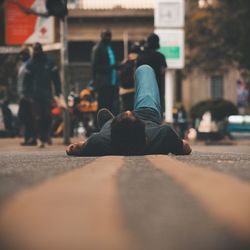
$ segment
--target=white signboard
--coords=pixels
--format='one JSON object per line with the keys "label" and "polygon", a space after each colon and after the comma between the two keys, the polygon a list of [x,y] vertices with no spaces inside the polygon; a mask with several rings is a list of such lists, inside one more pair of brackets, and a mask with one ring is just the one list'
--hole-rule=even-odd
{"label": "white signboard", "polygon": [[184,0],[156,0],[155,2],[154,15],[154,24],[155,28],[182,28],[184,25]]}
{"label": "white signboard", "polygon": [[181,29],[156,29],[155,32],[159,37],[160,39],[160,52],[164,54],[165,55],[169,70],[170,69],[180,69],[184,68],[184,31]]}

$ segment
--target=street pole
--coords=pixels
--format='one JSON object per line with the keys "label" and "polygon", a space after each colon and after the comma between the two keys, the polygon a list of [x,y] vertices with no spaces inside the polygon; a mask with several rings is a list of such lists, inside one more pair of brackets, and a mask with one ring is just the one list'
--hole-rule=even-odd
{"label": "street pole", "polygon": [[[63,91],[64,97],[67,104],[67,98],[69,93],[67,80],[68,80],[67,74],[68,70],[68,44],[67,37],[68,29],[67,16],[62,20],[60,22],[60,29],[61,49],[61,75],[63,87]],[[70,144],[70,130],[69,113],[68,109],[65,109],[63,118],[64,124],[63,134],[64,140],[64,144],[66,145]]]}
{"label": "street pole", "polygon": [[174,93],[175,75],[175,71],[176,70],[170,69],[166,71],[165,78],[165,121],[169,123],[173,123],[173,107],[174,99],[173,101]]}
{"label": "street pole", "polygon": [[155,0],[154,19],[155,33],[159,36],[161,45],[161,51],[165,56],[167,61],[168,69],[165,75],[165,118],[166,122],[173,123],[173,116],[174,96],[174,92],[176,69],[184,69],[184,49],[185,45],[184,41],[185,9],[185,0]]}
{"label": "street pole", "polygon": [[124,50],[124,59],[127,59],[128,55],[128,32],[126,31],[123,32],[123,36]]}

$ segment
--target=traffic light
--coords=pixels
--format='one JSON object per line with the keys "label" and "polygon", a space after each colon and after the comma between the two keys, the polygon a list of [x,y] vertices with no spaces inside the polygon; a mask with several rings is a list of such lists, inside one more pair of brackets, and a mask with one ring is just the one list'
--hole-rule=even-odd
{"label": "traffic light", "polygon": [[67,0],[46,0],[46,6],[48,13],[48,15],[50,15],[58,17],[62,19],[68,14],[67,4]]}

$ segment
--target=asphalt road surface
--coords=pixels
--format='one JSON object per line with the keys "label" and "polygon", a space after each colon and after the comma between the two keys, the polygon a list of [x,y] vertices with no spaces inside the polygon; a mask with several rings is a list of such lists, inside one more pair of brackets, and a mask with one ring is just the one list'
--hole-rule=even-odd
{"label": "asphalt road surface", "polygon": [[43,149],[35,147],[23,147],[19,146],[20,139],[0,139],[0,249],[34,250],[89,249],[168,250],[218,250],[232,250],[250,249],[250,144],[246,142],[238,145],[225,146],[221,145],[194,145],[192,156],[166,156],[158,155],[139,157],[70,157],[65,155],[65,147],[61,145],[61,141],[55,141],[54,145]]}

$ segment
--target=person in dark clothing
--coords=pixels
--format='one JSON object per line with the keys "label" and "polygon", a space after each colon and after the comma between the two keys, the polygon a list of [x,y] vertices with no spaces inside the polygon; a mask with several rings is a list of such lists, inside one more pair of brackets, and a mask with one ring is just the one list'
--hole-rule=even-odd
{"label": "person in dark clothing", "polygon": [[59,75],[57,66],[44,54],[41,43],[35,43],[33,46],[33,56],[28,62],[26,66],[26,70],[24,78],[24,94],[25,98],[31,102],[33,121],[36,134],[39,138],[41,142],[40,147],[44,147],[45,143],[50,143],[50,131],[52,119],[51,112],[52,103],[53,97],[52,84],[54,84],[55,95],[58,96],[61,94],[61,83]]}
{"label": "person in dark clothing", "polygon": [[166,154],[170,153],[180,155],[191,154],[191,149],[187,141],[181,139],[171,127],[166,124],[162,124],[160,100],[158,87],[153,69],[147,65],[143,65],[138,67],[135,73],[135,89],[136,87],[134,110],[132,111],[126,111],[115,117],[108,110],[104,109],[100,110],[97,116],[98,121],[101,131],[91,135],[86,141],[70,145],[65,152],[69,155],[82,156],[126,155]]}
{"label": "person in dark clothing", "polygon": [[111,40],[112,36],[111,31],[106,30],[101,33],[101,41],[95,45],[92,51],[91,61],[92,65],[92,70],[94,86],[96,91],[98,95],[98,109],[107,108],[116,114],[119,110],[118,103],[119,95],[118,90],[117,79],[116,64],[115,55],[111,47]]}
{"label": "person in dark clothing", "polygon": [[3,121],[5,129],[8,133],[10,135],[12,134],[13,126],[13,115],[10,108],[9,107],[9,101],[7,100],[5,100],[1,106],[2,113],[3,117]]}
{"label": "person in dark clothing", "polygon": [[118,69],[119,75],[119,92],[121,99],[121,111],[132,110],[133,110],[134,102],[134,96],[135,92],[134,83],[134,74],[136,65],[136,61],[139,53],[140,53],[140,49],[141,45],[140,44],[136,42],[136,43],[132,44],[127,59],[119,65]]}
{"label": "person in dark clothing", "polygon": [[20,144],[23,146],[29,146],[36,145],[37,143],[35,136],[35,132],[34,130],[31,109],[31,104],[29,100],[23,96],[23,83],[26,70],[27,62],[29,61],[30,57],[30,52],[28,47],[22,47],[19,54],[20,56],[21,64],[18,70],[17,83],[17,87],[19,99],[19,103],[18,118],[21,123],[23,127],[24,137],[24,141]]}
{"label": "person in dark clothing", "polygon": [[165,73],[167,66],[165,56],[161,53],[157,51],[160,47],[159,42],[159,37],[155,33],[151,33],[147,38],[147,41],[145,49],[142,53],[140,53],[138,57],[136,66],[138,67],[144,64],[146,64],[152,67],[155,73],[160,95],[161,109],[162,107],[161,113],[163,114],[165,111]]}

